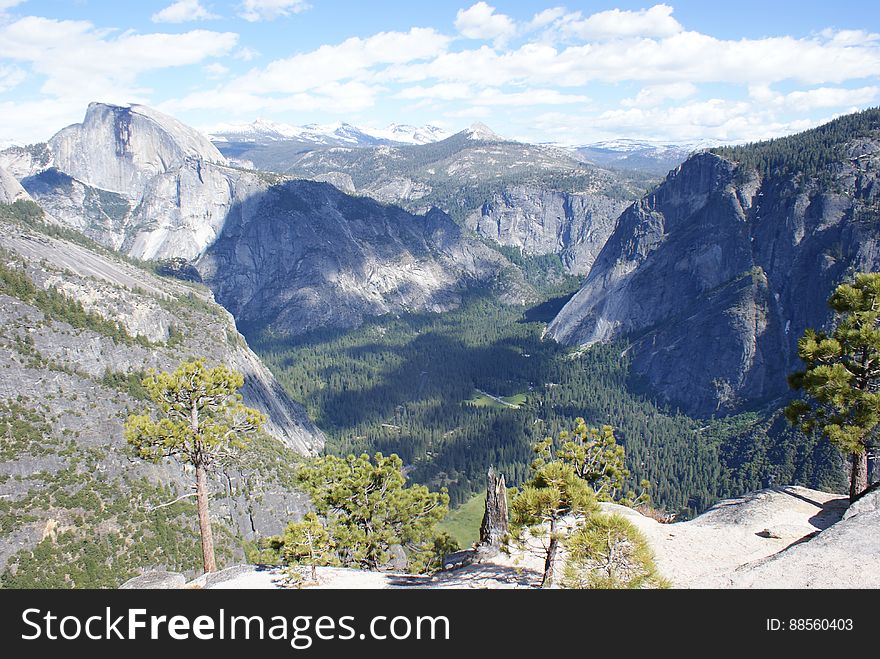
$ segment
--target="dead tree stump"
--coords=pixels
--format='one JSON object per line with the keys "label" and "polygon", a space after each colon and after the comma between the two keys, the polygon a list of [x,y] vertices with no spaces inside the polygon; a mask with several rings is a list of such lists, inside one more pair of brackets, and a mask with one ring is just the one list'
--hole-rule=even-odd
{"label": "dead tree stump", "polygon": [[487,488],[485,510],[481,525],[479,547],[499,549],[508,533],[508,512],[505,477],[496,473],[494,467],[489,470],[487,477]]}

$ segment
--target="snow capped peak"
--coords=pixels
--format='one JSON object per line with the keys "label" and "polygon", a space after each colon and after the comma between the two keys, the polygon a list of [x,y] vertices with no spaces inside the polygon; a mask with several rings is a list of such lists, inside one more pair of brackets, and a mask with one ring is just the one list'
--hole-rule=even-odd
{"label": "snow capped peak", "polygon": [[357,147],[387,144],[427,144],[444,139],[449,136],[445,131],[434,126],[417,127],[403,124],[392,124],[383,129],[361,128],[342,121],[326,124],[311,124],[300,126],[295,126],[264,119],[259,119],[249,124],[219,124],[205,130],[213,142],[251,142],[293,140],[328,146],[348,146]]}
{"label": "snow capped peak", "polygon": [[488,141],[495,141],[503,139],[482,122],[474,122],[465,132],[468,138],[473,140]]}
{"label": "snow capped peak", "polygon": [[372,129],[368,128],[362,129],[363,132],[377,139],[406,144],[422,145],[439,141],[448,138],[449,134],[442,129],[435,126],[429,125],[418,127],[406,124],[393,123],[382,129]]}

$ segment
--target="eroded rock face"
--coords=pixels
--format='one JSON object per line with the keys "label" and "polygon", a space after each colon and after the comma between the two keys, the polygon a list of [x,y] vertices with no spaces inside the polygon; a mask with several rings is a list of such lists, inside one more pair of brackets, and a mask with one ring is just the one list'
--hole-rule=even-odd
{"label": "eroded rock face", "polygon": [[522,185],[511,187],[494,194],[492,200],[468,216],[466,225],[480,235],[502,245],[519,248],[526,255],[558,254],[568,271],[577,275],[587,274],[614,228],[615,221],[629,203],[599,194],[569,193]]}
{"label": "eroded rock face", "polygon": [[4,169],[0,168],[0,204],[11,204],[19,200],[30,200],[30,197],[15,178]]}
{"label": "eroded rock face", "polygon": [[139,198],[147,184],[156,176],[175,170],[190,161],[225,164],[225,159],[203,135],[170,117],[144,106],[134,105],[126,107],[93,102],[88,108],[83,122],[63,129],[48,142],[55,167],[90,186],[122,194],[134,199]]}
{"label": "eroded rock face", "polygon": [[196,258],[217,235],[236,196],[236,187],[242,195],[258,181],[229,168],[225,159],[203,135],[168,116],[141,105],[121,106],[93,103],[88,108],[83,122],[63,129],[45,145],[9,149],[3,152],[0,162],[7,164],[34,198],[57,219],[107,246],[144,259],[179,257]]}
{"label": "eroded rock face", "polygon": [[832,318],[826,301],[835,286],[854,272],[880,268],[880,235],[875,210],[880,190],[875,182],[879,160],[876,149],[852,144],[852,156],[838,166],[835,187],[822,190],[815,183],[799,187],[792,178],[772,177],[766,179],[738,170],[736,164],[710,153],[698,154],[673,171],[660,187],[624,212],[581,289],[548,327],[548,335],[565,345],[585,345],[626,337],[635,371],[646,378],[658,393],[690,414],[709,414],[787,393],[785,375],[799,366],[795,345],[806,327],[823,327]]}
{"label": "eroded rock face", "polygon": [[446,214],[436,210],[420,216],[364,198],[349,197],[328,184],[305,181],[288,181],[247,199],[233,208],[223,232],[196,264],[203,279],[214,291],[218,300],[244,325],[269,325],[281,332],[295,334],[319,327],[349,327],[359,325],[365,316],[407,311],[445,311],[456,307],[470,286],[496,286],[503,300],[521,302],[533,293],[515,277],[503,282],[498,275],[510,264],[495,251],[468,237]]}

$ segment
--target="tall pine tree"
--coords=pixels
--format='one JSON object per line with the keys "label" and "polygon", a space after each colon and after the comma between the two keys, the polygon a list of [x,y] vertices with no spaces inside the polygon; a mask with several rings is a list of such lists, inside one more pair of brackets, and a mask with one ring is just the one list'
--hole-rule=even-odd
{"label": "tall pine tree", "polygon": [[155,421],[149,413],[130,416],[124,426],[125,437],[142,458],[157,462],[169,456],[194,467],[196,476],[196,497],[205,573],[216,571],[213,537],[208,508],[207,472],[220,460],[231,457],[244,446],[249,435],[254,433],[265,423],[265,415],[241,404],[242,396],[237,393],[244,383],[243,375],[223,365],[208,369],[202,359],[185,362],[173,373],[157,372],[151,369],[142,384],[158,410],[160,418]]}
{"label": "tall pine tree", "polygon": [[807,368],[790,376],[789,383],[794,389],[805,392],[807,399],[793,401],[786,409],[786,417],[807,432],[820,431],[851,460],[850,499],[854,499],[868,488],[867,448],[874,441],[880,417],[880,273],[858,273],[853,284],[839,285],[828,302],[839,318],[836,329],[829,335],[808,328],[798,343],[798,353]]}

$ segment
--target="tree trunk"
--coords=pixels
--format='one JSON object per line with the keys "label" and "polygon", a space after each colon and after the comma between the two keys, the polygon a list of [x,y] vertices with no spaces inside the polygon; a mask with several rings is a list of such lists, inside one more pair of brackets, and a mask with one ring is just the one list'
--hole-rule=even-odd
{"label": "tree trunk", "polygon": [[196,483],[197,503],[203,558],[204,573],[216,572],[216,566],[213,539],[209,515],[206,470],[201,464],[196,467]]}
{"label": "tree trunk", "polygon": [[552,587],[555,575],[555,568],[556,556],[558,549],[557,524],[557,520],[551,520],[550,527],[550,538],[546,556],[543,578],[541,588],[548,588]]}
{"label": "tree trunk", "polygon": [[868,488],[868,455],[866,450],[859,453],[855,453],[851,455],[852,466],[851,470],[850,497],[850,501],[853,501]]}
{"label": "tree trunk", "polygon": [[498,475],[492,467],[488,473],[485,509],[480,531],[480,546],[499,548],[508,532],[508,513],[505,478],[503,475]]}

